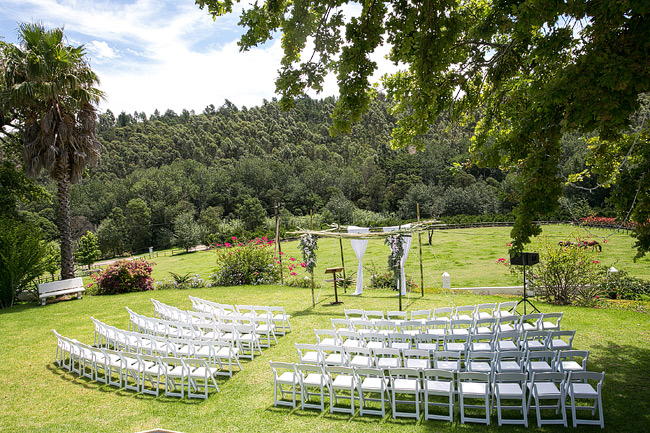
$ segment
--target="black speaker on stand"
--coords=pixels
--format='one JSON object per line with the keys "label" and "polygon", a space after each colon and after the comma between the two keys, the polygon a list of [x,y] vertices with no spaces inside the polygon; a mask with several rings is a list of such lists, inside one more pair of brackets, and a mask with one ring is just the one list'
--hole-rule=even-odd
{"label": "black speaker on stand", "polygon": [[515,311],[521,303],[523,305],[524,311],[524,315],[527,314],[526,310],[528,304],[535,312],[541,313],[527,297],[527,286],[526,267],[534,265],[539,263],[539,254],[535,252],[523,252],[516,255],[511,255],[510,260],[511,265],[523,266],[523,280],[524,284],[523,293],[523,297],[517,303],[514,309]]}

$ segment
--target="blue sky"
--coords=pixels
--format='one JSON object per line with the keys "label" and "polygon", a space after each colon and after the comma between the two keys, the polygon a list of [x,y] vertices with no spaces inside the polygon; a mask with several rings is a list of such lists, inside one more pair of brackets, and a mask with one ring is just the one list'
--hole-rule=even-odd
{"label": "blue sky", "polygon": [[[190,0],[0,0],[0,38],[14,43],[19,22],[40,22],[49,27],[64,27],[69,43],[86,45],[91,64],[102,80],[100,86],[108,97],[101,105],[102,109],[109,108],[115,111],[145,111],[150,114],[156,108],[162,110],[169,108],[179,111],[184,108],[200,111],[208,104],[221,105],[226,98],[239,105],[256,105],[275,96],[274,81],[281,57],[281,49],[277,38],[264,46],[245,53],[240,53],[236,43],[243,30],[237,26],[239,10],[228,16],[220,17],[215,21]],[[324,94],[336,94],[336,88],[332,79]]]}

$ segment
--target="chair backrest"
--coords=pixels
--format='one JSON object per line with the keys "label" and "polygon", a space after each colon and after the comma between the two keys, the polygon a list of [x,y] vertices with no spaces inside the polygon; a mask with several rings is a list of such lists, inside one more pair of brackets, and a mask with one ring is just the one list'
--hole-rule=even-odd
{"label": "chair backrest", "polygon": [[449,320],[433,319],[429,320],[425,323],[425,327],[431,329],[447,329],[449,325]]}
{"label": "chair backrest", "polygon": [[420,370],[411,368],[388,368],[388,374],[392,383],[395,379],[402,378],[413,378],[420,379]]}
{"label": "chair backrest", "polygon": [[457,378],[458,382],[482,382],[489,383],[490,379],[490,374],[486,373],[478,372],[457,372]]}
{"label": "chair backrest", "polygon": [[605,372],[600,372],[578,371],[570,371],[567,380],[568,383],[579,382],[594,381],[598,383],[598,387],[597,391],[600,392],[600,388],[604,382]]}
{"label": "chair backrest", "polygon": [[442,350],[444,351],[439,351],[433,352],[433,358],[436,360],[460,360],[462,356],[461,352],[455,351],[450,351]]}
{"label": "chair backrest", "polygon": [[344,341],[349,339],[354,340],[358,340],[362,339],[358,332],[345,329],[340,329],[335,332],[338,336],[339,340],[343,340]]}
{"label": "chair backrest", "polygon": [[434,309],[432,317],[434,319],[444,317],[449,318],[453,312],[453,308],[451,307],[442,307]]}
{"label": "chair backrest", "polygon": [[433,369],[425,369],[421,371],[423,379],[430,379],[439,380],[444,379],[448,381],[453,381],[454,377],[454,372],[449,370]]}
{"label": "chair backrest", "polygon": [[375,325],[374,322],[367,320],[363,319],[365,320],[356,320],[352,322],[351,323],[353,329],[358,330],[367,329],[365,330],[371,329],[375,329]]}
{"label": "chair backrest", "polygon": [[454,312],[454,316],[457,317],[460,315],[467,314],[465,315],[473,316],[476,311],[477,307],[476,305],[466,305],[464,306],[459,306],[455,307]]}
{"label": "chair backrest", "polygon": [[397,327],[396,323],[392,320],[378,320],[374,322],[374,324],[375,328],[379,330],[396,332],[397,328]]}
{"label": "chair backrest", "polygon": [[458,329],[462,328],[469,329],[473,327],[474,322],[473,320],[461,319],[452,319],[449,324],[449,328],[452,329]]}
{"label": "chair backrest", "polygon": [[364,316],[367,320],[376,319],[384,319],[384,312],[379,310],[366,310]]}
{"label": "chair backrest", "polygon": [[338,335],[336,331],[335,330],[327,329],[315,329],[314,332],[317,339],[320,343],[324,338],[334,338],[336,342],[337,339],[338,341]]}
{"label": "chair backrest", "polygon": [[589,351],[583,350],[562,350],[557,352],[557,357],[558,361],[572,359],[577,358],[581,358],[582,360],[583,367],[585,367],[589,355]]}
{"label": "chair backrest", "polygon": [[538,313],[535,313],[531,314],[521,315],[520,322],[521,324],[526,323],[528,323],[539,328],[541,325],[542,314]]}
{"label": "chair backrest", "polygon": [[496,360],[499,361],[510,360],[514,361],[519,362],[524,358],[525,358],[525,353],[522,351],[502,351],[500,352],[496,352]]}
{"label": "chair backrest", "polygon": [[518,383],[522,386],[527,380],[527,375],[524,373],[515,373],[508,372],[504,373],[495,373],[492,380],[496,383]]}
{"label": "chair backrest", "polygon": [[[354,370],[356,375],[362,377],[373,377],[385,379],[384,369],[371,368],[358,368]],[[382,387],[386,385],[384,384],[383,383]]]}
{"label": "chair backrest", "polygon": [[333,328],[337,329],[351,329],[350,321],[348,319],[344,319],[332,318],[330,320]]}
{"label": "chair backrest", "polygon": [[430,358],[430,354],[428,350],[416,349],[405,349],[404,351],[403,349],[403,354],[404,358],[409,358],[428,359]]}
{"label": "chair backrest", "polygon": [[324,368],[327,373],[331,375],[338,375],[353,376],[354,374],[354,368],[350,367],[340,366],[334,366],[326,365]]}
{"label": "chair backrest", "polygon": [[497,311],[510,311],[514,313],[517,313],[513,311],[512,311],[517,305],[517,301],[510,301],[506,302],[503,302],[499,303],[497,307]]}
{"label": "chair backrest", "polygon": [[557,351],[543,350],[537,351],[528,351],[526,355],[527,361],[538,360],[546,360],[551,366],[557,355]]}
{"label": "chair backrest", "polygon": [[429,320],[432,314],[432,310],[415,310],[410,313],[410,319],[413,320]]}
{"label": "chair backrest", "polygon": [[496,353],[491,351],[471,351],[473,352],[468,352],[467,356],[467,360],[482,361],[490,362],[494,361],[495,357],[496,357]]}
{"label": "chair backrest", "polygon": [[369,357],[373,356],[372,355],[372,351],[370,348],[362,347],[347,347],[349,348],[345,348],[345,351],[348,356],[349,357],[353,356],[358,355]]}
{"label": "chair backrest", "polygon": [[482,311],[485,312],[489,312],[487,313],[493,314],[497,307],[497,303],[485,303],[481,304],[476,305],[476,312],[478,313]]}
{"label": "chair backrest", "polygon": [[[309,364],[301,364],[299,363],[295,365],[296,370],[300,375],[301,377],[305,375],[306,372],[308,374],[311,373],[323,374],[323,367],[319,365]],[[323,378],[320,379],[323,380]]]}
{"label": "chair backrest", "polygon": [[405,320],[407,317],[407,312],[401,311],[388,311],[386,314],[386,318],[390,320],[398,319],[401,320]]}
{"label": "chair backrest", "polygon": [[279,372],[289,371],[291,372],[295,372],[295,364],[293,363],[283,362],[269,361],[270,368],[272,369],[273,373],[276,378],[280,376]]}
{"label": "chair backrest", "polygon": [[414,331],[420,331],[423,325],[422,322],[415,320],[404,320],[399,326],[399,328],[403,331],[407,330]]}
{"label": "chair backrest", "polygon": [[401,352],[399,349],[389,348],[375,348],[377,349],[372,349],[373,356],[378,357],[380,357],[401,358]]}
{"label": "chair backrest", "polygon": [[563,385],[566,378],[564,373],[558,372],[533,372],[530,382],[534,383],[543,382],[551,382],[561,384],[560,390],[563,390]]}
{"label": "chair backrest", "polygon": [[358,309],[345,309],[344,312],[346,319],[355,318],[364,318],[364,310]]}
{"label": "chair backrest", "polygon": [[545,322],[551,322],[558,326],[558,328],[563,317],[563,312],[557,312],[555,313],[543,313],[542,316],[542,321]]}
{"label": "chair backrest", "polygon": [[412,341],[413,337],[412,335],[401,333],[392,333],[387,336],[388,341],[392,343],[393,342],[408,342]]}
{"label": "chair backrest", "polygon": [[473,328],[475,332],[479,332],[479,328],[487,328],[492,332],[496,329],[497,319],[493,318],[484,318],[482,319],[476,319],[473,325]]}

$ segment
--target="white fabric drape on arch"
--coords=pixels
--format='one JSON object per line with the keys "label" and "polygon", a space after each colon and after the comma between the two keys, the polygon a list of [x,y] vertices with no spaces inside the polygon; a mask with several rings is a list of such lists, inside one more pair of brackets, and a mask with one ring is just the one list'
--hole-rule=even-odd
{"label": "white fabric drape on arch", "polygon": [[[402,295],[406,295],[406,283],[405,264],[408,257],[412,239],[412,235],[403,235],[402,238],[402,245],[404,253],[400,262],[400,283],[399,288],[402,294]],[[390,226],[382,228],[384,232],[389,232],[396,231],[400,229],[406,229],[410,228],[411,224],[407,224],[400,226]]]}
{"label": "white fabric drape on arch", "polygon": [[[351,245],[355,253],[355,255],[358,261],[358,266],[356,282],[356,289],[353,295],[361,295],[363,292],[363,264],[362,260],[367,248],[368,240],[360,239],[351,239]],[[348,226],[348,233],[367,233],[371,230],[366,227]]]}

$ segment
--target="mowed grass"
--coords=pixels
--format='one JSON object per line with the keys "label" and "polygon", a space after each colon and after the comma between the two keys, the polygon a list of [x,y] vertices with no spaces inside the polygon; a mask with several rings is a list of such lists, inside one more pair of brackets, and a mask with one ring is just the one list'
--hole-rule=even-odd
{"label": "mowed grass", "polygon": [[[273,407],[272,375],[268,365],[269,360],[296,361],[295,342],[314,342],[313,328],[330,327],[330,317],[343,317],[343,308],[397,309],[397,300],[393,291],[368,290],[362,297],[343,296],[344,305],[330,306],[331,290],[320,291],[320,304],[311,309],[309,290],[277,286],[193,289],[184,291],[172,290],[101,297],[87,297],[79,301],[59,302],[45,306],[23,305],[0,311],[0,432],[132,432],[159,427],[185,432],[363,432],[530,431],[538,431],[533,420],[530,428],[462,425],[436,421],[395,420],[388,418],[350,416]],[[149,316],[154,312],[149,297],[183,308],[190,308],[188,294],[226,303],[282,305],[292,314],[293,332],[279,339],[279,343],[252,361],[243,363],[244,370],[231,378],[220,381],[222,391],[213,394],[205,401],[146,396],[81,379],[56,367],[53,363],[56,342],[49,329],[55,328],[64,335],[88,343],[93,342],[93,327],[89,317],[93,316],[110,324],[125,328],[129,325],[125,305]],[[650,388],[647,383],[650,366],[650,320],[647,314],[629,311],[560,307],[536,303],[543,312],[564,311],[563,329],[577,329],[575,348],[590,350],[589,370],[606,372],[604,393],[606,431],[645,432],[650,424]],[[434,290],[423,298],[410,294],[404,301],[405,309],[409,310],[485,302],[500,302],[509,298]],[[573,431],[560,427],[546,427],[541,431]],[[583,427],[577,431],[598,431],[597,427]]]}
{"label": "mowed grass", "polygon": [[[506,266],[497,264],[497,258],[507,258],[510,228],[506,227],[441,230],[434,232],[431,246],[427,242],[427,233],[422,233],[422,247],[424,288],[441,287],[441,274],[446,271],[451,275],[452,287],[476,287],[521,285],[520,279],[510,273]],[[543,227],[543,234],[532,242],[526,251],[537,251],[543,242],[557,244],[560,240],[593,239],[601,242],[604,251],[593,254],[604,265],[628,271],[632,275],[650,280],[650,255],[634,263],[634,240],[628,233],[604,229],[588,229],[567,225],[550,225]],[[171,280],[170,271],[178,274],[197,273],[207,279],[216,265],[214,250],[169,256],[163,256],[152,259],[156,264],[153,274],[154,279]],[[324,273],[325,268],[341,265],[339,239],[322,238],[318,241],[316,281],[322,284],[327,277]],[[368,286],[373,271],[386,272],[389,249],[381,239],[370,240],[364,259],[364,284]],[[406,274],[420,287],[419,250],[417,236],[414,236],[406,265]],[[343,252],[347,274],[356,278],[358,264],[349,240],[343,240]],[[282,242],[285,264],[289,263],[289,256],[301,261],[302,256],[298,248],[298,241]],[[288,273],[285,266],[285,278]]]}

